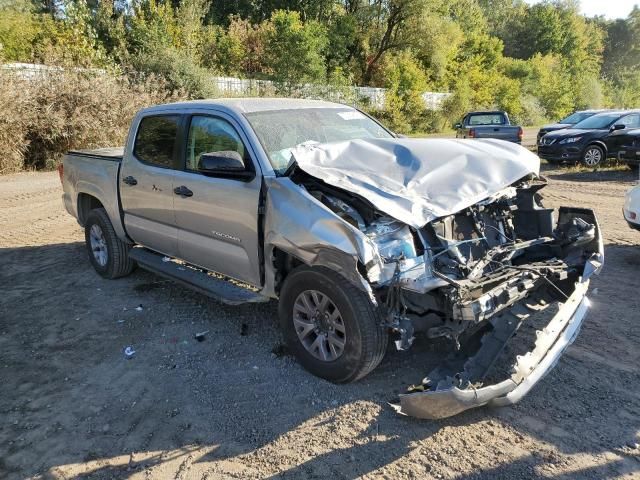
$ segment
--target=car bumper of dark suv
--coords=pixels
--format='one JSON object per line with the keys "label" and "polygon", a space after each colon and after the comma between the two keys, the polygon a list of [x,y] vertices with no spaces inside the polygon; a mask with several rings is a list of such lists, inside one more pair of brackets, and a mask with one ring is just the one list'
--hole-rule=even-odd
{"label": "car bumper of dark suv", "polygon": [[581,158],[582,152],[582,148],[578,146],[571,146],[555,144],[553,145],[542,145],[538,144],[538,156],[543,159],[556,163],[567,162],[567,163],[574,162],[578,162]]}

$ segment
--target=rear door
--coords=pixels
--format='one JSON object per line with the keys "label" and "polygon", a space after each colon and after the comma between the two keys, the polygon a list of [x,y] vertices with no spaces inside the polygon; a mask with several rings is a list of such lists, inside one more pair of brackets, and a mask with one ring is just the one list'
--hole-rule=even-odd
{"label": "rear door", "polygon": [[[189,196],[174,195],[174,206],[178,235],[178,256],[188,262],[229,276],[256,286],[260,285],[260,269],[258,231],[258,212],[261,184],[260,170],[247,138],[235,119],[221,112],[194,114],[185,119],[186,145],[182,148],[184,170],[176,172],[174,190],[187,192]],[[230,175],[215,175],[200,172],[198,168],[202,153],[237,152],[244,161],[246,171],[254,174],[250,178]]]}
{"label": "rear door", "polygon": [[170,256],[176,256],[178,251],[177,236],[177,228],[175,222],[173,185],[175,170],[178,165],[179,141],[183,116],[175,114],[143,116],[140,120],[134,138],[130,139],[121,168],[119,189],[124,213],[124,225],[129,236],[137,243]]}
{"label": "rear door", "polygon": [[625,125],[624,129],[610,131],[607,136],[605,141],[606,141],[608,152],[608,156],[613,157],[617,156],[618,153],[626,142],[628,131],[635,129],[640,128],[640,114],[634,113],[625,116],[616,121],[614,125]]}

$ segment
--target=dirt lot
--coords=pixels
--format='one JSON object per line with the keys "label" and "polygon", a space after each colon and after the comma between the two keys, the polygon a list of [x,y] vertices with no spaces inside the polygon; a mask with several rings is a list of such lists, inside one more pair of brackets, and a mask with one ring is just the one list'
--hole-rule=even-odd
{"label": "dirt lot", "polygon": [[[466,479],[523,478],[640,478],[640,326],[638,282],[640,232],[630,230],[621,218],[622,197],[634,178],[629,172],[577,173],[547,171],[551,184],[545,191],[546,204],[595,207],[606,236],[607,254],[605,272],[593,282],[593,309],[580,335],[556,368],[522,403],[512,408],[475,410],[444,421],[418,421],[396,415],[385,402],[431,369],[439,353],[421,342],[408,353],[390,352],[376,372],[354,385],[336,386],[310,376],[280,350],[275,303],[258,306],[225,307],[141,270],[124,279],[107,282],[94,273],[86,258],[81,228],[62,209],[57,173],[24,174],[0,178],[0,478],[352,478],[356,477]],[[132,360],[124,359],[123,348],[130,345],[138,352]],[[209,330],[204,342],[195,341],[194,333]]]}

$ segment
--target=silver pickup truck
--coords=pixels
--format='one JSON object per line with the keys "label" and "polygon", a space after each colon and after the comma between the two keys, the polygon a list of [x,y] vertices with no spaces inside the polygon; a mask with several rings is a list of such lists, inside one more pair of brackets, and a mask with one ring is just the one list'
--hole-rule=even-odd
{"label": "silver pickup truck", "polygon": [[278,99],[230,99],[198,101],[157,106],[140,111],[134,119],[124,148],[69,152],[61,169],[66,210],[84,227],[89,260],[103,278],[124,277],[138,265],[230,304],[278,299],[282,331],[291,351],[309,372],[333,382],[352,382],[370,373],[383,359],[390,337],[398,349],[408,349],[416,337],[450,344],[451,353],[417,385],[401,395],[396,406],[401,413],[426,418],[442,418],[479,405],[507,405],[518,401],[553,365],[576,336],[589,305],[586,294],[590,276],[603,264],[602,234],[591,209],[562,207],[557,214],[541,205],[538,191],[545,186],[536,156],[520,146],[500,141],[401,139],[358,110],[343,105],[317,101]]}

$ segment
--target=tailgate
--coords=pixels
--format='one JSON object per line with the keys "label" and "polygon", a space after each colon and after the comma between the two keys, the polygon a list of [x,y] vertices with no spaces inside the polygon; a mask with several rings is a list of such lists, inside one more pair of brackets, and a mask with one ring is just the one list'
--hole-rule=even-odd
{"label": "tailgate", "polygon": [[476,132],[475,138],[490,138],[503,140],[508,141],[519,141],[519,127],[509,126],[485,126],[481,127],[474,127]]}

